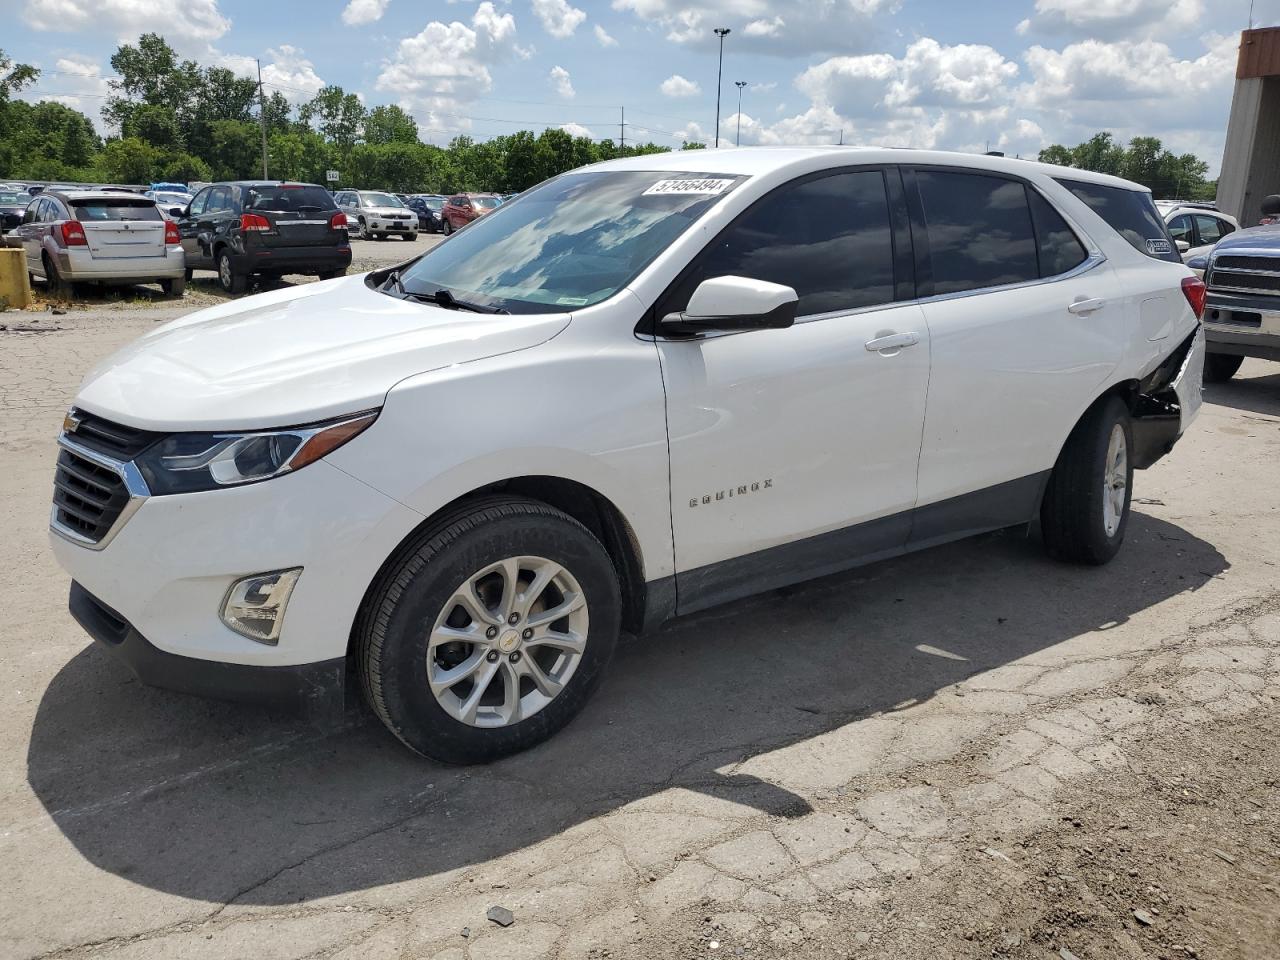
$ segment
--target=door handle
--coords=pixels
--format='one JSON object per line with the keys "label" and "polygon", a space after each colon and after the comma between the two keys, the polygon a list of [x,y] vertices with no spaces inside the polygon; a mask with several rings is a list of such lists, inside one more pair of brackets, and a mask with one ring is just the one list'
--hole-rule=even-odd
{"label": "door handle", "polygon": [[869,352],[880,352],[890,350],[897,350],[904,347],[917,344],[919,340],[918,334],[911,332],[904,332],[877,337],[866,342],[865,347]]}
{"label": "door handle", "polygon": [[1067,308],[1069,312],[1075,315],[1088,315],[1101,310],[1106,306],[1107,301],[1103,298],[1085,298],[1081,297],[1073,301]]}

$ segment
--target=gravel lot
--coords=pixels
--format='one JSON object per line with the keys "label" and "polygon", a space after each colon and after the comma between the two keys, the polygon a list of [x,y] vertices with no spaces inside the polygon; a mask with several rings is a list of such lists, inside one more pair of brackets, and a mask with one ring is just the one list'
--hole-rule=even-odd
{"label": "gravel lot", "polygon": [[[45,546],[55,433],[81,373],[131,337],[218,296],[197,282],[182,306],[130,297],[82,309],[0,315],[0,658],[6,682],[0,690],[0,956],[140,958],[643,958],[735,956],[805,958],[1274,958],[1280,938],[1280,482],[1280,367],[1247,360],[1236,382],[1207,390],[1203,415],[1171,456],[1137,478],[1135,511],[1122,555],[1103,570],[1061,566],[1043,557],[1036,536],[994,535],[874,566],[688,618],[621,650],[597,698],[570,728],[543,747],[487,768],[446,768],[413,758],[356,707],[341,730],[321,732],[261,709],[201,701],[142,687],[84,636],[65,611],[67,581]],[[356,242],[359,266],[402,259],[426,242]],[[484,917],[497,904],[516,919],[504,929]]]}

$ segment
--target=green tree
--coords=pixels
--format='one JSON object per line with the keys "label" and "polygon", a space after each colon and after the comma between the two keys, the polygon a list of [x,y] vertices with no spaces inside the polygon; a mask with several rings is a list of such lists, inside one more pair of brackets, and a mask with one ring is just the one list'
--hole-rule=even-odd
{"label": "green tree", "polygon": [[163,157],[160,150],[137,138],[122,138],[109,141],[104,147],[99,162],[100,169],[109,181],[124,184],[146,184],[156,181]]}
{"label": "green tree", "polygon": [[128,137],[140,139],[163,149],[179,148],[186,142],[176,114],[171,107],[142,103],[136,105],[127,112],[120,128],[122,137]]}
{"label": "green tree", "polygon": [[363,136],[367,144],[381,144],[398,143],[417,144],[419,141],[416,121],[398,105],[384,105],[373,108],[363,119]]}
{"label": "green tree", "polygon": [[328,140],[336,144],[345,151],[353,146],[360,134],[365,116],[365,109],[355,94],[347,94],[340,86],[330,85],[321,89],[314,98],[300,108],[299,115],[302,122],[313,126]]}
{"label": "green tree", "polygon": [[208,153],[202,158],[207,161],[212,171],[214,179],[221,180],[243,179],[259,175],[261,171],[261,133],[258,125],[246,120],[214,120],[210,125]]}
{"label": "green tree", "polygon": [[132,115],[142,104],[172,109],[181,127],[190,119],[191,107],[201,88],[203,77],[199,65],[191,60],[180,61],[172,47],[157,33],[142,34],[137,45],[124,44],[117,48],[110,61],[117,78],[108,81],[113,95],[106,101],[103,113],[108,122],[123,130]]}
{"label": "green tree", "polygon": [[701,141],[685,140],[680,150],[689,150],[706,149],[707,145]]}
{"label": "green tree", "polygon": [[0,49],[0,104],[8,100],[12,94],[18,92],[35,81],[39,76],[40,70],[30,65],[19,63],[14,63],[12,59],[4,50]]}
{"label": "green tree", "polygon": [[1208,164],[1191,154],[1175,155],[1164,147],[1159,139],[1152,137],[1136,137],[1126,146],[1115,142],[1110,133],[1100,132],[1078,146],[1051,145],[1038,154],[1041,161],[1117,175],[1149,187],[1157,199],[1171,198],[1198,200],[1213,199],[1216,194],[1216,183],[1207,181]]}

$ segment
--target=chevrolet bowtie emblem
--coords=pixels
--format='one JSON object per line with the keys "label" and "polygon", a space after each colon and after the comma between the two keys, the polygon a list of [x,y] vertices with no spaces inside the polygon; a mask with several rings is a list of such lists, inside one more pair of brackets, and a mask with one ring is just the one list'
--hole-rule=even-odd
{"label": "chevrolet bowtie emblem", "polygon": [[64,416],[63,426],[62,428],[65,433],[73,433],[77,431],[82,421],[72,413],[69,413]]}

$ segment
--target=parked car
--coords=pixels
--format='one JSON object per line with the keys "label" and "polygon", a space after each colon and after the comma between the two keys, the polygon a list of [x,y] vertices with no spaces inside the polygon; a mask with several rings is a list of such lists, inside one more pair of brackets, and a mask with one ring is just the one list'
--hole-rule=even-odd
{"label": "parked car", "polygon": [[351,250],[344,217],[325,188],[313,184],[273,181],[238,181],[208,185],[197,194],[178,223],[189,269],[215,269],[221,287],[228,293],[243,293],[254,276],[275,280],[286,274],[314,275],[327,280],[343,275],[351,262]]}
{"label": "parked car", "polygon": [[7,232],[20,224],[27,208],[31,201],[31,197],[24,191],[0,186],[0,232]]}
{"label": "parked car", "polygon": [[191,194],[166,191],[151,190],[142,194],[155,203],[163,216],[167,219],[180,219],[193,199]]}
{"label": "parked car", "polygon": [[382,240],[393,234],[409,240],[415,240],[418,228],[418,215],[392,194],[379,191],[340,191],[335,197],[338,207],[344,211],[358,236]]}
{"label": "parked car", "polygon": [[1202,267],[1208,290],[1204,321],[1208,351],[1205,362],[1205,381],[1225,382],[1235,375],[1246,356],[1280,361],[1280,223],[1240,230],[1223,239],[1208,254],[1190,262],[1189,266]]}
{"label": "parked car", "polygon": [[176,225],[163,219],[153,202],[139,195],[96,190],[46,191],[30,200],[20,224],[9,234],[23,246],[30,275],[44,279],[50,288],[61,293],[71,293],[74,284],[91,281],[112,284],[159,283],[166,294],[181,297],[185,287],[185,260]]}
{"label": "parked car", "polygon": [[1207,252],[1223,237],[1239,229],[1239,223],[1235,218],[1217,210],[1215,204],[1179,201],[1157,201],[1156,205],[1163,217],[1178,250],[1184,262]]}
{"label": "parked car", "polygon": [[1039,523],[1047,550],[1062,560],[1099,565],[1114,558],[1125,536],[1134,473],[1169,451],[1200,407],[1203,285],[1180,261],[1146,189],[1114,177],[1017,160],[927,151],[790,149],[661,154],[607,162],[554,178],[407,264],[330,284],[308,285],[188,316],[126,348],[84,380],[61,435],[52,523],[55,555],[73,579],[69,607],[81,624],[148,683],[227,696],[304,697],[312,710],[338,701],[349,663],[377,715],[414,751],[449,762],[484,761],[533,745],[567,724],[598,684],[621,631],[643,633],[670,619],[770,589],[994,529]]}
{"label": "parked car", "polygon": [[442,210],[446,200],[445,196],[435,195],[416,195],[409,198],[407,206],[418,215],[419,230],[431,233],[439,233],[442,228]]}
{"label": "parked car", "polygon": [[466,193],[450,196],[442,208],[442,232],[447,236],[500,206],[501,202],[497,196],[492,194]]}

